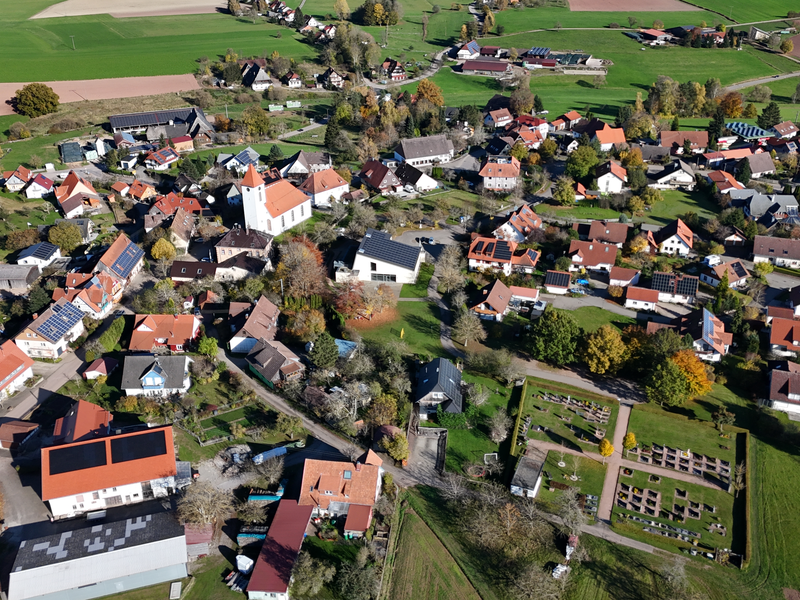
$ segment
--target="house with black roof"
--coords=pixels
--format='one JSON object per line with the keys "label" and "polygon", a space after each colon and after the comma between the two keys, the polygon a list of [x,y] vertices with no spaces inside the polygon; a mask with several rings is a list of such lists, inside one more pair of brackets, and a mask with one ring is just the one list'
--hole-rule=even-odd
{"label": "house with black roof", "polygon": [[65,164],[80,162],[84,161],[82,149],[78,142],[64,142],[58,147],[61,155],[61,162]]}
{"label": "house with black roof", "polygon": [[191,385],[189,368],[193,360],[187,356],[134,355],[125,357],[121,382],[120,386],[128,396],[156,396],[160,397],[186,393]]}
{"label": "house with black roof", "polygon": [[551,294],[566,295],[570,286],[572,274],[568,272],[549,270],[546,274],[544,285],[547,293]]}
{"label": "house with black roof", "polygon": [[369,228],[366,233],[356,253],[352,269],[354,277],[362,281],[402,283],[415,283],[417,278],[424,251],[422,247],[409,245],[392,240],[387,233]]}
{"label": "house with black roof", "polygon": [[17,265],[36,266],[41,270],[54,262],[56,259],[61,258],[61,253],[59,247],[49,242],[40,242],[21,251],[17,260]]}
{"label": "house with black roof", "polygon": [[420,419],[427,420],[429,414],[436,414],[438,405],[442,405],[442,410],[449,413],[461,413],[463,409],[463,399],[461,389],[461,373],[452,362],[443,358],[437,358],[421,367],[418,373],[415,400],[418,406]]}
{"label": "house with black roof", "polygon": [[699,277],[687,275],[680,273],[673,273],[657,272],[653,274],[651,285],[651,289],[658,291],[658,302],[664,302],[686,304],[694,304],[699,285]]}

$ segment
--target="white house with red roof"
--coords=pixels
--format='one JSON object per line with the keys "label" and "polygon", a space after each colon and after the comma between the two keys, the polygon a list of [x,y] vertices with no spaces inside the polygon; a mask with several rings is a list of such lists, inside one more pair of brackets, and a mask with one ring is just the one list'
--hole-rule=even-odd
{"label": "white house with red roof", "polygon": [[285,179],[278,179],[267,184],[251,163],[241,183],[244,214],[246,227],[274,235],[278,235],[300,224],[312,216],[312,208],[311,199]]}
{"label": "white house with red roof", "polygon": [[800,130],[792,121],[784,121],[773,126],[770,130],[772,132],[778,137],[782,139],[790,139],[795,137]]}
{"label": "white house with red roof", "polygon": [[655,311],[659,298],[659,294],[658,290],[648,289],[633,286],[629,286],[626,291],[625,307],[636,310]]}
{"label": "white house with red roof", "polygon": [[40,199],[52,195],[55,189],[54,182],[42,174],[40,173],[30,182],[25,190],[26,197],[29,199]]}
{"label": "white house with red roof", "polygon": [[9,192],[20,192],[28,183],[32,177],[31,171],[20,165],[15,171],[5,172],[3,175],[5,189]]}
{"label": "white house with red roof", "polygon": [[640,270],[613,266],[609,273],[609,285],[621,287],[635,286],[639,282],[640,274]]}
{"label": "white house with red roof", "polygon": [[687,257],[693,246],[693,233],[689,227],[679,218],[672,222],[654,234],[654,237],[659,249],[659,253]]}
{"label": "white house with red roof", "polygon": [[527,239],[534,230],[541,228],[543,223],[541,218],[527,205],[522,205],[519,209],[511,213],[507,221],[494,230],[493,234],[495,238],[521,243]]}
{"label": "white house with red roof", "polygon": [[724,171],[717,170],[706,173],[706,178],[711,185],[716,185],[718,193],[727,194],[731,192],[731,190],[740,190],[745,188],[745,186],[736,180],[732,174]]}
{"label": "white house with red roof", "polygon": [[511,157],[497,157],[485,163],[478,174],[483,178],[483,188],[486,190],[513,190],[517,185],[519,180],[520,170],[520,164],[517,158]]}
{"label": "white house with red roof", "polygon": [[473,271],[502,271],[506,276],[515,273],[533,273],[540,257],[540,253],[531,249],[526,249],[521,253],[517,253],[517,243],[513,241],[502,240],[489,237],[477,237],[472,241],[468,253],[468,270]]}
{"label": "white house with red roof", "polygon": [[170,147],[166,147],[148,154],[145,159],[144,163],[147,168],[157,171],[164,171],[169,169],[171,165],[179,160],[180,156],[176,150]]}
{"label": "white house with red roof", "polygon": [[627,182],[627,170],[619,164],[613,161],[609,161],[596,167],[596,176],[598,184],[598,190],[604,193],[614,194],[621,193]]}
{"label": "white house with red roof", "polygon": [[486,117],[484,123],[487,127],[500,128],[504,128],[512,123],[513,117],[507,108],[503,108],[498,110],[490,111]]}
{"label": "white house with red roof", "polygon": [[614,128],[609,125],[604,123],[602,128],[596,130],[592,139],[599,142],[601,151],[608,152],[614,147],[626,144],[626,140],[623,128]]}
{"label": "white house with red roof", "polygon": [[6,340],[0,347],[0,398],[9,397],[24,387],[25,382],[33,377],[32,367],[34,363],[33,359],[28,356],[15,344],[13,340]]}
{"label": "white house with red roof", "polygon": [[72,197],[81,194],[94,198],[99,202],[99,196],[91,183],[87,180],[82,178],[74,171],[70,171],[64,181],[55,191],[56,197],[60,204]]}
{"label": "white house with red roof", "polygon": [[615,263],[618,249],[615,245],[593,242],[576,240],[572,240],[568,253],[572,261],[569,271],[575,271],[583,269],[595,271],[605,271],[610,272]]}
{"label": "white house with red roof", "polygon": [[314,172],[299,186],[299,190],[308,196],[315,207],[320,206],[330,207],[332,201],[340,201],[342,196],[349,191],[349,185],[337,172],[332,169],[327,169],[322,171]]}

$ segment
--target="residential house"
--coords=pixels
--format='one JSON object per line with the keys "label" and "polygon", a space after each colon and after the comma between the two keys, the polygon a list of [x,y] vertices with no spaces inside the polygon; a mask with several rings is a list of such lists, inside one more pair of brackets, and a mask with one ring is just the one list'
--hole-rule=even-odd
{"label": "residential house", "polygon": [[215,279],[218,267],[218,263],[213,263],[194,261],[174,261],[171,266],[169,275],[172,280],[179,283],[194,281],[199,281],[208,277]]}
{"label": "residential house", "polygon": [[332,163],[330,155],[326,152],[309,152],[301,150],[285,161],[279,170],[282,177],[292,180],[302,180],[312,173],[332,168]]}
{"label": "residential house", "polygon": [[57,598],[86,600],[95,598],[118,595],[121,590],[129,590],[172,581],[179,581],[187,577],[187,547],[183,527],[172,513],[161,512],[117,521],[102,520],[102,526],[89,522],[74,523],[70,529],[35,538],[28,537],[21,542],[9,577],[8,598],[14,600]]}
{"label": "residential house", "polygon": [[123,291],[134,277],[141,271],[145,252],[129,239],[125,234],[121,233],[101,257],[96,268],[99,271],[108,273],[115,281],[113,302],[119,302]]}
{"label": "residential house", "polygon": [[133,432],[41,448],[41,486],[42,500],[49,503],[54,519],[69,518],[109,507],[138,503],[154,497],[167,497],[169,487],[175,488],[174,480],[177,470],[172,426],[139,429]]}
{"label": "residential house", "polygon": [[507,73],[511,73],[513,65],[509,62],[494,60],[466,60],[461,66],[462,73],[466,75],[475,75],[499,77]]}
{"label": "residential house", "polygon": [[21,350],[13,340],[7,340],[0,345],[0,399],[9,397],[24,388],[27,381],[33,377],[32,367],[34,362],[30,356]]}
{"label": "residential house", "polygon": [[784,121],[773,126],[770,131],[774,133],[776,137],[783,139],[790,139],[795,137],[800,130],[795,124],[789,121]]}
{"label": "residential house", "polygon": [[728,353],[732,340],[733,334],[725,331],[724,324],[707,309],[703,308],[675,318],[668,324],[651,322],[647,324],[647,333],[653,333],[664,328],[670,328],[675,330],[682,339],[689,335],[693,341],[693,349],[695,354],[699,359],[709,362],[718,362]]}
{"label": "residential house", "polygon": [[194,147],[194,142],[191,136],[186,135],[170,138],[170,145],[176,152],[180,153],[193,152],[195,148]]}
{"label": "residential house", "polygon": [[582,223],[574,223],[572,229],[578,232],[579,239],[615,245],[618,248],[622,248],[627,239],[628,235],[631,230],[629,226],[623,223],[614,223],[606,221],[599,221],[595,220],[588,224]]}
{"label": "residential house", "polygon": [[142,202],[154,197],[157,196],[156,189],[152,186],[134,179],[129,188],[128,193],[135,200]]}
{"label": "residential house", "polygon": [[415,191],[423,193],[438,188],[438,182],[427,174],[413,166],[407,162],[402,162],[394,169],[394,173],[406,189],[409,185]]}
{"label": "residential house", "polygon": [[592,271],[610,271],[615,263],[618,250],[616,245],[576,240],[572,240],[570,246],[568,253],[572,261],[569,271],[577,271],[585,269]]}
{"label": "residential house", "polygon": [[634,286],[639,283],[640,271],[635,269],[613,266],[609,273],[609,286],[625,287]]}
{"label": "residential house", "polygon": [[798,350],[800,346],[800,320],[783,318],[772,318],[771,322],[770,337],[770,350],[776,354],[783,356],[797,356]]}
{"label": "residential house", "polygon": [[214,245],[218,264],[229,258],[243,253],[249,256],[256,257],[269,262],[274,236],[253,229],[243,228],[236,224]]}
{"label": "residential house", "polygon": [[180,156],[176,150],[170,147],[166,147],[148,154],[145,159],[144,163],[147,168],[156,171],[164,171],[169,169],[172,164],[180,160]]}
{"label": "residential house", "polygon": [[614,128],[607,124],[603,123],[603,127],[595,130],[594,134],[591,138],[592,141],[596,140],[600,145],[601,151],[606,152],[610,151],[612,148],[621,146],[626,144],[625,134],[623,128]]}
{"label": "residential house", "polygon": [[108,358],[98,358],[90,364],[84,372],[82,377],[86,380],[94,380],[100,377],[107,377],[115,370],[118,365],[118,361],[116,359]]}
{"label": "residential house", "polygon": [[517,255],[517,243],[513,241],[479,236],[472,241],[468,253],[468,267],[470,271],[482,270],[501,271],[507,276],[513,273],[533,273],[540,257],[540,253],[531,249],[527,249]]}
{"label": "residential house", "polygon": [[242,197],[241,186],[239,182],[233,182],[216,189],[216,198],[221,201],[225,202],[229,206],[240,206],[242,203]]}
{"label": "residential house", "polygon": [[188,251],[188,247],[195,228],[194,216],[182,207],[176,211],[168,230],[169,239],[175,248],[178,254],[184,254]]}
{"label": "residential house", "polygon": [[165,397],[185,394],[191,386],[190,365],[194,360],[187,356],[131,355],[127,355],[124,359],[121,386],[126,396],[148,396]]}
{"label": "residential house", "polygon": [[513,117],[508,109],[504,108],[494,111],[490,111],[484,120],[484,124],[488,127],[497,129],[498,128],[504,128],[512,123]]}
{"label": "residential house", "polygon": [[393,194],[402,190],[402,184],[400,180],[389,167],[375,159],[371,159],[364,164],[359,174],[359,178],[370,188],[382,194]]}
{"label": "residential house", "polygon": [[260,154],[249,146],[235,155],[220,153],[217,157],[217,164],[222,166],[229,171],[235,170],[240,175],[246,172],[250,166],[259,167]]}
{"label": "residential house", "polygon": [[302,79],[299,74],[293,71],[289,71],[282,79],[282,83],[290,88],[298,88],[302,87]]}
{"label": "residential house", "polygon": [[777,238],[765,236],[756,236],[754,240],[753,255],[753,263],[769,262],[776,266],[791,268],[795,269],[800,268],[800,240],[788,238]]}
{"label": "residential house", "polygon": [[30,170],[21,165],[14,171],[12,171],[3,173],[4,185],[7,191],[14,193],[22,191],[23,189],[29,182],[34,177]]}
{"label": "residential house", "polygon": [[113,418],[113,414],[98,405],[82,400],[77,400],[70,408],[66,415],[55,421],[53,436],[55,445],[65,444],[104,437],[110,434],[110,425]]}
{"label": "residential house", "polygon": [[790,307],[770,305],[766,307],[766,319],[765,321],[768,328],[775,318],[790,319],[795,319],[795,311]]}
{"label": "residential house", "polygon": [[[69,219],[78,218],[86,212],[100,207],[97,199],[82,193],[78,193],[68,198],[61,202],[59,207],[65,219]],[[96,203],[95,207],[91,206]]]}
{"label": "residential house", "polygon": [[193,178],[181,172],[172,184],[172,191],[179,195],[197,197],[202,191],[202,186]]}
{"label": "residential house", "polygon": [[33,321],[23,327],[15,337],[15,342],[26,355],[33,358],[47,358],[54,359],[59,357],[68,350],[68,344],[84,334],[83,314],[78,308],[64,298],[52,304],[40,315],[34,315]]}
{"label": "residential house", "polygon": [[747,238],[743,232],[736,227],[732,227],[732,233],[723,239],[723,244],[726,246],[743,246],[747,240]]}
{"label": "residential house", "polygon": [[753,189],[730,190],[729,194],[731,201],[731,206],[735,208],[741,208],[747,216],[755,220],[768,229],[781,222],[798,218],[798,201],[794,196],[787,194],[774,194],[768,195],[762,194]]}
{"label": "residential house", "polygon": [[385,232],[369,228],[362,240],[356,253],[352,269],[354,275],[361,281],[404,283],[415,283],[419,274],[419,270],[425,251],[419,246],[414,246],[395,241]]}
{"label": "residential house", "polygon": [[268,340],[261,338],[249,351],[246,358],[250,371],[260,380],[271,388],[282,382],[301,379],[305,371],[305,367],[298,356],[296,355],[283,344],[273,339]]}
{"label": "residential house", "polygon": [[388,79],[393,82],[405,81],[407,77],[405,69],[401,63],[393,59],[387,58],[381,65],[379,70],[380,75]]}
{"label": "residential house", "polygon": [[483,186],[485,190],[493,190],[497,191],[515,189],[518,183],[520,172],[520,163],[515,157],[496,157],[484,163],[479,173],[483,180]]}
{"label": "residential house", "polygon": [[760,145],[773,136],[772,132],[763,129],[757,126],[742,122],[730,122],[725,124],[725,127],[731,131],[732,133],[749,142],[755,142]]}
{"label": "residential house", "polygon": [[709,139],[707,131],[671,131],[665,130],[660,132],[658,138],[659,146],[671,149],[673,154],[683,154],[687,139],[691,146],[692,154],[701,154],[707,151]]}
{"label": "residential house", "polygon": [[477,41],[471,39],[471,41],[464,43],[458,51],[457,54],[457,60],[467,60],[479,58],[481,49]]}
{"label": "residential house", "polygon": [[311,505],[301,506],[296,500],[281,499],[271,525],[266,535],[247,587],[247,600],[289,600],[289,590],[292,580],[292,571],[300,551],[313,510]]}
{"label": "residential house", "polygon": [[312,216],[311,200],[302,192],[292,185],[289,181],[282,179],[267,183],[251,164],[248,168],[247,172],[241,183],[245,221],[246,227],[271,234],[277,235],[300,224]]}
{"label": "residential house", "polygon": [[627,182],[627,170],[619,164],[613,161],[609,161],[597,166],[595,174],[598,184],[598,188],[602,193],[611,194],[616,194],[621,193]]}
{"label": "residential house", "polygon": [[684,222],[680,219],[676,219],[664,227],[654,234],[654,238],[658,245],[659,253],[686,257],[692,249],[694,234]]}
{"label": "residential house", "polygon": [[263,275],[271,269],[271,262],[241,253],[227,259],[221,263],[216,264],[216,273],[214,277],[216,281],[239,281],[250,277]]}
{"label": "residential house", "polygon": [[250,88],[257,92],[262,92],[268,89],[272,85],[272,81],[268,72],[258,64],[243,66],[242,85]]}
{"label": "residential house", "polygon": [[318,82],[329,88],[343,89],[344,85],[344,78],[330,66],[318,79]]}
{"label": "residential house", "polygon": [[83,194],[95,199],[99,204],[99,196],[89,181],[78,176],[74,171],[70,171],[64,181],[55,191],[55,196],[59,203],[62,203],[68,199],[76,195]]}
{"label": "residential house", "polygon": [[[718,168],[729,161],[739,160],[754,153],[750,147],[742,147],[744,148],[726,149],[705,153],[698,159],[698,164],[702,164],[709,168]],[[722,148],[722,143],[718,139],[718,144]],[[739,139],[735,135],[733,139]]]}
{"label": "residential house", "polygon": [[20,291],[28,289],[33,282],[40,277],[40,272],[38,267],[32,266],[0,264],[0,290],[7,291],[15,290]]}
{"label": "residential house", "polygon": [[548,270],[546,274],[544,285],[546,291],[550,294],[563,295],[567,294],[570,287],[572,274],[570,272],[566,272],[553,270]]}
{"label": "residential house", "polygon": [[633,286],[629,286],[626,290],[625,308],[655,312],[659,296],[659,290],[642,288]]}
{"label": "residential house", "polygon": [[51,196],[54,192],[54,182],[42,174],[37,174],[30,182],[25,190],[26,199],[39,199]]}
{"label": "residential house", "polygon": [[751,275],[742,262],[738,259],[733,261],[706,268],[700,275],[701,281],[710,285],[715,288],[719,286],[723,277],[727,275],[729,287],[735,289],[742,289],[746,287],[748,279]]}
{"label": "residential house", "polygon": [[437,358],[425,364],[420,366],[417,376],[416,388],[414,401],[417,405],[420,420],[427,420],[429,414],[435,414],[441,405],[443,412],[454,413],[461,413],[463,409],[463,399],[461,389],[461,372],[452,362],[445,358]]}
{"label": "residential house", "polygon": [[399,162],[408,162],[413,166],[428,166],[440,163],[448,163],[454,159],[454,148],[451,140],[442,134],[430,136],[402,139],[395,149],[395,159]]}
{"label": "residential house", "polygon": [[381,459],[371,450],[357,462],[343,462],[306,459],[304,465],[300,496],[298,505],[312,507],[312,516],[320,516],[341,517],[347,514],[352,505],[373,506],[380,495],[383,470]]}
{"label": "residential house", "polygon": [[509,214],[507,221],[494,230],[492,235],[498,239],[519,243],[523,242],[531,235],[534,230],[541,229],[542,225],[542,220],[527,204],[523,204],[520,208]]}
{"label": "residential house", "polygon": [[724,171],[715,170],[705,174],[708,181],[712,186],[716,186],[717,191],[723,194],[727,194],[731,192],[731,190],[742,190],[746,187],[736,180],[733,175]]}
{"label": "residential house", "polygon": [[174,215],[179,209],[183,209],[187,213],[201,215],[208,212],[201,201],[195,198],[189,197],[182,197],[171,192],[165,196],[157,196],[155,201],[148,211],[149,216],[159,214],[168,217]]}
{"label": "residential house", "polygon": [[52,295],[53,301],[57,301],[63,298],[70,302],[82,312],[97,320],[105,318],[110,312],[113,307],[113,298],[115,286],[115,280],[106,273],[90,274],[67,274],[65,288],[55,288]]}
{"label": "residential house", "polygon": [[249,353],[260,340],[274,340],[277,332],[277,321],[280,314],[280,309],[264,296],[261,296],[254,305],[247,305],[237,312],[236,316],[242,315],[241,320],[241,326],[236,320],[232,321],[232,336],[229,343],[230,351],[236,353]]}
{"label": "residential house", "polygon": [[559,119],[564,123],[565,129],[571,129],[577,125],[581,122],[583,118],[577,111],[572,110],[560,116]]}
{"label": "residential house", "polygon": [[94,226],[92,219],[56,219],[54,223],[56,226],[63,224],[75,225],[80,230],[82,243],[88,243],[92,237]]}
{"label": "residential house", "polygon": [[311,199],[311,203],[315,207],[325,206],[330,207],[332,202],[340,201],[341,197],[349,191],[349,185],[337,172],[332,169],[325,169],[311,174],[298,188]]}
{"label": "residential house", "polygon": [[776,173],[775,165],[769,153],[765,152],[760,152],[762,153],[753,154],[744,158],[737,166],[737,172],[741,174],[744,162],[748,162],[751,172],[751,179],[758,179],[768,175]]}
{"label": "residential house", "polygon": [[508,311],[508,305],[511,299],[511,290],[500,280],[496,279],[478,291],[473,298],[470,299],[469,304],[470,312],[485,320],[502,321],[504,316]]}
{"label": "residential house", "polygon": [[51,264],[56,260],[62,257],[59,247],[48,242],[40,242],[21,251],[18,256],[17,261],[18,265],[34,266],[38,267],[40,271]]}
{"label": "residential house", "polygon": [[651,289],[658,291],[658,301],[681,304],[693,304],[697,295],[697,291],[699,286],[699,278],[696,276],[691,276],[678,273],[673,273],[655,272],[652,278]]}
{"label": "residential house", "polygon": [[23,444],[29,439],[32,438],[39,429],[39,424],[23,420],[7,419],[0,426],[0,448],[10,450],[16,449]]}
{"label": "residential house", "polygon": [[769,374],[769,385],[768,398],[759,400],[759,405],[781,411],[793,415],[800,413],[800,365],[790,361],[786,361],[779,364],[777,368],[771,370]]}
{"label": "residential house", "polygon": [[133,352],[150,352],[157,348],[166,348],[172,352],[185,352],[189,346],[199,335],[200,322],[198,318],[193,315],[165,315],[153,314],[151,315],[136,315],[134,321],[134,327],[128,349]]}
{"label": "residential house", "polygon": [[656,172],[648,173],[648,186],[657,189],[673,189],[684,188],[688,190],[693,190],[696,182],[693,169],[686,163],[682,160],[675,160],[660,171]]}

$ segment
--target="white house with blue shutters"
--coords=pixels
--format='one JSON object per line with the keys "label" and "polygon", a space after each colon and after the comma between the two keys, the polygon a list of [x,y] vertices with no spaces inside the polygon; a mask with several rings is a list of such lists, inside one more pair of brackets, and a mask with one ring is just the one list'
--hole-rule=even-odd
{"label": "white house with blue shutters", "polygon": [[191,386],[190,365],[193,361],[189,356],[160,356],[147,354],[143,355],[126,356],[124,363],[121,387],[126,395],[141,396],[156,396],[161,397],[185,394]]}

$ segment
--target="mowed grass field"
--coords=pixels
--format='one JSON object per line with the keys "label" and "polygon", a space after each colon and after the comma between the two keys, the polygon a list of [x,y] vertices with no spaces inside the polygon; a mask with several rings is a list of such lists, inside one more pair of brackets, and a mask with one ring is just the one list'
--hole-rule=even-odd
{"label": "mowed grass field", "polygon": [[408,511],[404,517],[397,550],[397,557],[392,578],[392,588],[388,598],[392,600],[415,600],[422,598],[433,600],[481,600],[479,596],[453,558],[427,525],[413,511]]}
{"label": "mowed grass field", "polygon": [[785,18],[789,10],[799,10],[796,4],[785,0],[760,0],[756,2],[749,0],[691,0],[694,5],[723,14],[739,23],[743,23],[764,20],[771,20]]}

